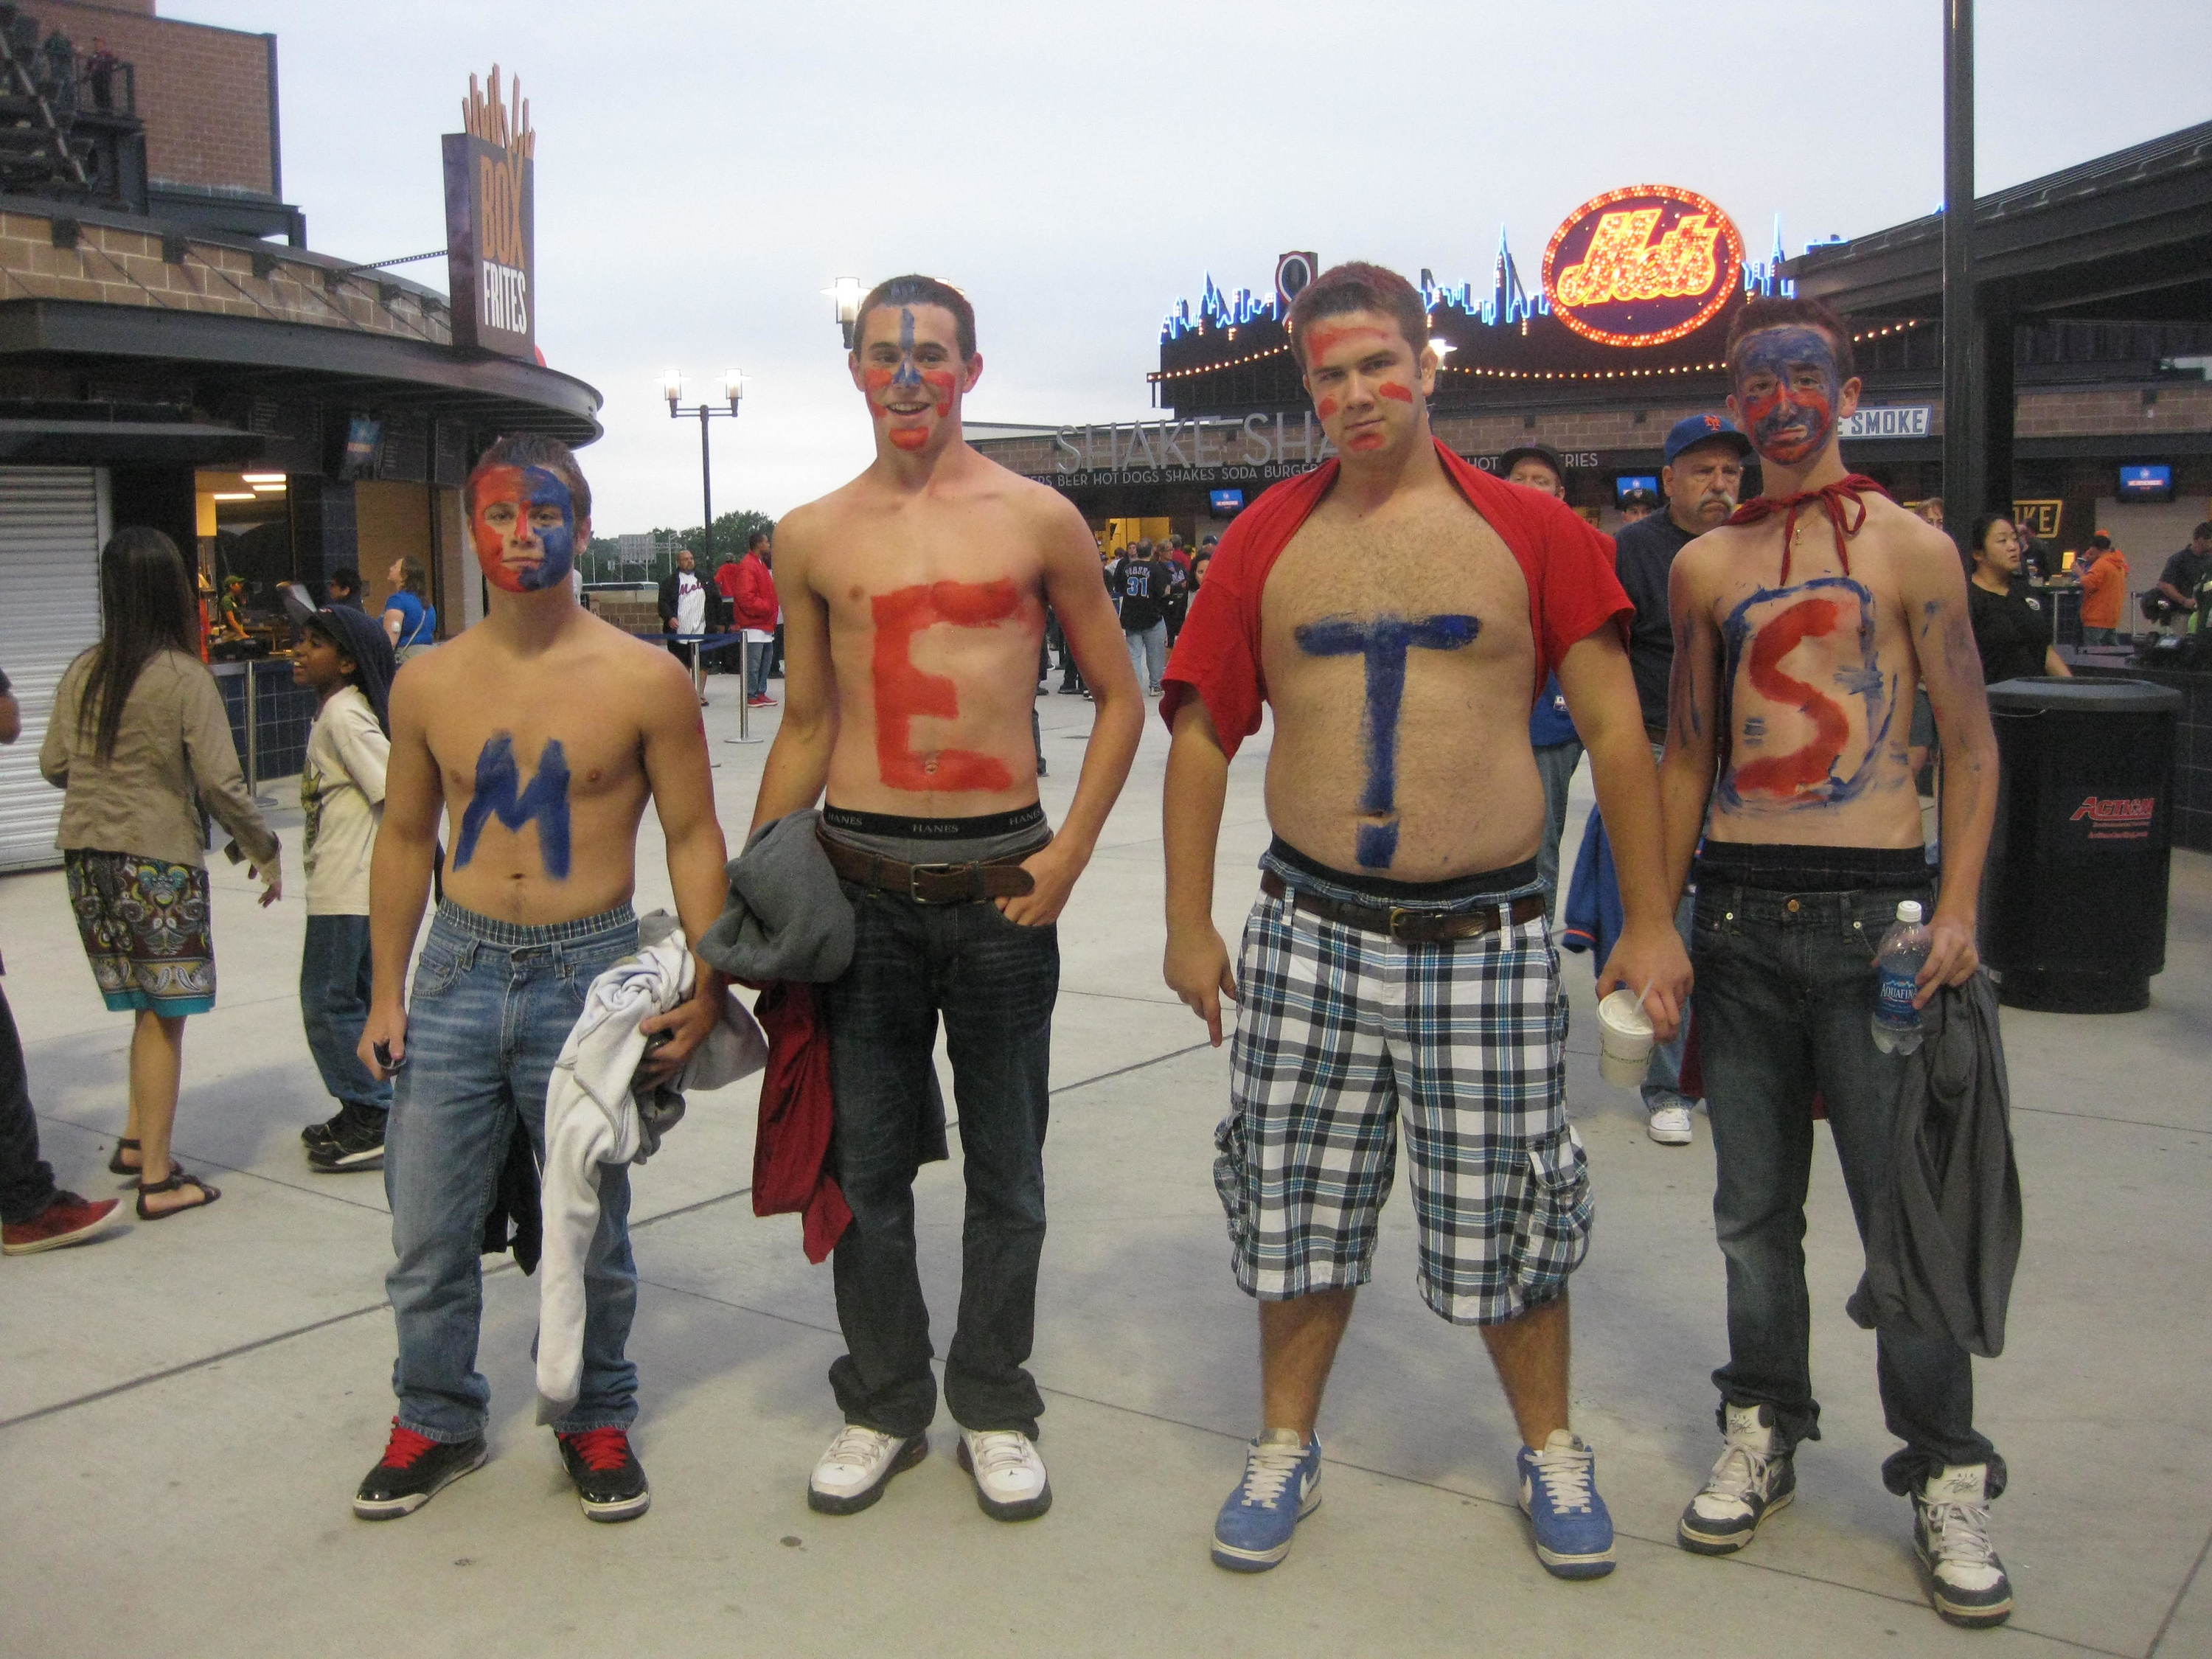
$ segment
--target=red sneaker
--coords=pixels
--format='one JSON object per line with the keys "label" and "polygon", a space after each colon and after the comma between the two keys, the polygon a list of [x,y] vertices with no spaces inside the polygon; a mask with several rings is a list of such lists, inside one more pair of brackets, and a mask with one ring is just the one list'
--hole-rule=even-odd
{"label": "red sneaker", "polygon": [[85,1243],[106,1229],[120,1200],[111,1199],[91,1202],[71,1192],[60,1191],[39,1215],[28,1221],[0,1226],[0,1253],[10,1255],[32,1254]]}
{"label": "red sneaker", "polygon": [[764,694],[763,695],[748,699],[748,706],[753,708],[777,707],[777,700]]}

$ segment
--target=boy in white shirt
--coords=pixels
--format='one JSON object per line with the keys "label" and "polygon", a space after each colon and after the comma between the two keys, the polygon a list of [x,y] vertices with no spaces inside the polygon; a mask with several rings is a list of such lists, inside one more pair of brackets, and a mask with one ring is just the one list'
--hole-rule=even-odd
{"label": "boy in white shirt", "polygon": [[316,691],[321,705],[308,741],[301,780],[308,915],[300,976],[301,1005],[308,1042],[325,1086],[340,1104],[336,1116],[302,1130],[310,1166],[319,1173],[348,1172],[380,1167],[392,1085],[375,1077],[356,1052],[369,1008],[372,983],[369,913],[369,867],[382,812],[389,750],[388,696],[397,663],[387,635],[378,622],[348,606],[320,609],[305,622],[295,663],[295,681]]}

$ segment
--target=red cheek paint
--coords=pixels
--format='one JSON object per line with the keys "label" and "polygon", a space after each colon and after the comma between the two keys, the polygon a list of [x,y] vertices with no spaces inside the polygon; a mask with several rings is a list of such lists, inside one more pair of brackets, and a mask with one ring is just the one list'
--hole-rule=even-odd
{"label": "red cheek paint", "polygon": [[956,719],[959,713],[957,687],[950,677],[926,673],[913,664],[911,652],[915,635],[933,626],[985,628],[1015,616],[1022,597],[1011,578],[988,583],[940,582],[912,586],[872,598],[872,612],[876,632],[872,657],[879,774],[886,787],[916,792],[1004,791],[1012,786],[1011,769],[996,757],[970,750],[943,749],[927,757],[911,749],[911,722],[919,718]]}
{"label": "red cheek paint", "polygon": [[1324,396],[1316,404],[1316,415],[1325,422],[1335,416],[1340,407],[1340,400],[1331,396]]}
{"label": "red cheek paint", "polygon": [[1850,737],[1849,720],[1837,703],[1809,684],[1783,672],[1779,665],[1804,640],[1833,634],[1843,617],[1843,607],[1833,599],[1808,598],[1761,626],[1749,653],[1747,674],[1753,689],[1776,702],[1794,707],[1814,721],[1814,735],[1809,742],[1790,754],[1761,757],[1736,767],[1733,781],[1737,792],[1791,799],[1826,782]]}
{"label": "red cheek paint", "polygon": [[1413,393],[1407,386],[1395,382],[1384,382],[1378,386],[1377,392],[1380,396],[1411,404],[1414,400]]}
{"label": "red cheek paint", "polygon": [[946,371],[931,371],[923,373],[921,378],[931,394],[937,415],[941,418],[949,416],[955,389],[955,377]]}
{"label": "red cheek paint", "polygon": [[889,387],[894,377],[894,370],[872,367],[863,371],[863,382],[872,417],[878,420],[888,419],[888,411],[877,399],[876,395]]}
{"label": "red cheek paint", "polygon": [[887,435],[894,447],[906,452],[915,452],[926,446],[929,434],[925,428],[915,427],[891,428]]}
{"label": "red cheek paint", "polygon": [[1368,431],[1353,435],[1348,441],[1345,447],[1356,452],[1367,452],[1377,449],[1383,446],[1385,440],[1382,434]]}

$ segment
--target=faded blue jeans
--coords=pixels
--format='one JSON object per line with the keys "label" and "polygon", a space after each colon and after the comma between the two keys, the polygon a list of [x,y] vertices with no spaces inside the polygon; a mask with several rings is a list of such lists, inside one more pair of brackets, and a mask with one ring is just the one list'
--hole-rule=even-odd
{"label": "faded blue jeans", "polygon": [[1144,629],[1125,629],[1125,642],[1142,692],[1161,686],[1167,653],[1167,627],[1164,619]]}
{"label": "faded blue jeans", "polygon": [[[1810,1309],[1804,1273],[1804,1210],[1814,1142],[1813,1096],[1820,1093],[1863,1245],[1870,1209],[1891,1179],[1895,1105],[1909,1056],[1878,1051],[1870,1035],[1875,949],[1902,899],[1933,902],[1929,885],[1789,894],[1700,878],[1693,924],[1694,999],[1717,1166],[1715,1228],[1726,1265],[1729,1359],[1712,1377],[1726,1404],[1771,1406],[1784,1444],[1819,1437],[1808,1356]],[[1990,1464],[1993,1497],[2004,1485],[2003,1464],[1974,1426],[1971,1356],[1948,1336],[1887,1326],[1876,1331],[1877,1382],[1887,1425],[1906,1445],[1884,1464],[1885,1484],[1899,1494],[1943,1464]]]}
{"label": "faded blue jeans", "polygon": [[339,1103],[387,1111],[393,1097],[391,1081],[377,1079],[359,1057],[358,1046],[369,1010],[372,989],[369,919],[366,915],[312,915],[307,917],[300,974],[300,997],[306,1036],[326,1091]]}
{"label": "faded blue jeans", "polygon": [[[518,1117],[543,1162],[544,1103],[550,1073],[596,975],[637,948],[637,921],[629,905],[565,924],[533,927],[499,921],[447,903],[439,908],[416,964],[409,1009],[406,1064],[398,1074],[384,1159],[396,1260],[386,1279],[399,1334],[393,1379],[400,1425],[439,1442],[464,1442],[484,1432],[490,1389],[476,1366],[482,1303],[481,1237]],[[635,1275],[628,1232],[628,1169],[610,1164],[600,1170],[601,1221],[586,1259],[586,1318],[580,1398],[556,1427],[564,1433],[629,1424],[635,1418],[635,1367],[624,1352],[635,1305]]]}
{"label": "faded blue jeans", "polygon": [[966,1194],[959,1310],[945,1368],[945,1403],[963,1429],[1036,1433],[1043,1401],[1025,1365],[1032,1346],[1036,1279],[1046,1228],[1042,1148],[1048,1122],[1049,1040],[1060,971],[1056,928],[1012,923],[989,902],[927,905],[845,883],[855,907],[855,951],[846,974],[824,988],[835,1097],[834,1170],[854,1218],[833,1253],[836,1307],[849,1352],[831,1367],[830,1382],[847,1421],[906,1437],[928,1428],[938,1403],[928,1313],[918,1273],[913,1186],[921,1163],[945,1154],[933,1054],[939,1020],[943,1018],[958,1113]]}

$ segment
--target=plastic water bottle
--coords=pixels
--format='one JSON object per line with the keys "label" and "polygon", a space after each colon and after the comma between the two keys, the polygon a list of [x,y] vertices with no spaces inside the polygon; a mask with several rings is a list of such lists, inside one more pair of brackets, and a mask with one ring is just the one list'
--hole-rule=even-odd
{"label": "plastic water bottle", "polygon": [[1877,985],[1871,1024],[1872,1040],[1881,1052],[1908,1054],[1916,1051],[1922,1042],[1921,1012],[1914,1005],[1919,973],[1926,963],[1931,944],[1918,902],[1903,901],[1898,906],[1895,921],[1882,938],[1876,959]]}

